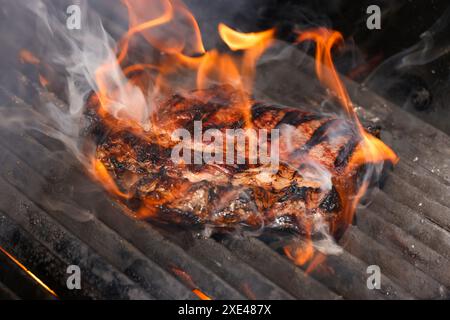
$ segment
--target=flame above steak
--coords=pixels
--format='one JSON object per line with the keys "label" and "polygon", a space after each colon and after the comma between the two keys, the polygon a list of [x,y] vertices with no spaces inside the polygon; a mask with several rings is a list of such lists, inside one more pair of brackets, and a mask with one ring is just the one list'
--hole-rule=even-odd
{"label": "flame above steak", "polygon": [[[316,71],[319,78],[335,95],[347,114],[347,119],[322,115],[297,108],[280,106],[257,101],[251,98],[256,62],[274,40],[275,30],[252,33],[240,33],[223,24],[218,25],[218,31],[222,39],[235,54],[205,49],[196,20],[184,4],[174,0],[124,0],[129,12],[130,28],[117,45],[117,55],[109,58],[96,71],[96,93],[91,95],[87,104],[86,115],[90,119],[89,132],[96,142],[96,151],[91,156],[90,173],[139,217],[233,229],[242,226],[253,230],[268,227],[292,230],[304,236],[303,246],[285,247],[286,255],[302,265],[314,255],[312,236],[324,232],[339,235],[351,221],[356,207],[367,188],[375,167],[381,167],[385,161],[395,163],[397,158],[394,152],[376,137],[364,129],[353,109],[351,101],[333,65],[331,50],[343,38],[339,33],[323,28],[299,32],[298,42],[313,40],[316,45]],[[251,161],[249,147],[243,148],[244,163],[228,164],[220,163],[174,163],[171,155],[179,140],[174,139],[173,132],[181,127],[193,135],[196,120],[202,122],[201,134],[212,128],[227,137],[227,129],[241,129],[242,137],[250,141],[257,130],[269,130],[268,146],[277,145],[279,153],[277,167]],[[156,52],[151,58],[145,55],[141,64],[131,58],[132,44],[136,37],[145,39]],[[204,152],[211,142],[202,140],[190,147],[193,154]],[[276,138],[271,132],[275,129],[281,133]],[[224,152],[231,147],[222,141]]]}

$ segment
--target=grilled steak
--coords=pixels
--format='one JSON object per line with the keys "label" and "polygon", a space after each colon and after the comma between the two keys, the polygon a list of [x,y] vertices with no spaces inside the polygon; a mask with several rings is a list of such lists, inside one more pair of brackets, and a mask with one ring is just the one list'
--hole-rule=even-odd
{"label": "grilled steak", "polygon": [[111,116],[99,116],[99,104],[94,94],[88,102],[87,115],[90,122],[88,134],[96,140],[95,158],[102,163],[117,186],[123,203],[139,216],[164,221],[228,228],[244,227],[254,229],[265,227],[294,231],[298,233],[314,233],[314,225],[319,220],[326,223],[334,234],[345,226],[343,214],[346,199],[355,196],[361,168],[347,170],[349,161],[360,140],[352,124],[345,120],[334,117],[328,117],[292,108],[251,101],[251,126],[256,129],[280,129],[279,145],[280,161],[277,170],[261,164],[175,164],[171,159],[171,152],[177,141],[172,140],[171,133],[175,128],[184,128],[193,133],[193,121],[203,121],[202,131],[213,128],[222,132],[230,128],[244,128],[245,118],[241,109],[235,107],[239,99],[238,93],[226,85],[205,90],[194,91],[184,96],[176,95],[162,102],[152,119],[153,127],[146,131],[123,125],[120,121]]}

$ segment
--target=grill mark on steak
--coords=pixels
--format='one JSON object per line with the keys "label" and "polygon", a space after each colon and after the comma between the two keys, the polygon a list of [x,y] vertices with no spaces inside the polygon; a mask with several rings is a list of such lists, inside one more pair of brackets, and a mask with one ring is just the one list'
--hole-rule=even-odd
{"label": "grill mark on steak", "polygon": [[270,130],[276,127],[287,111],[276,105],[271,105],[259,102],[253,104],[251,111],[252,116],[252,120],[256,128],[265,129]]}
{"label": "grill mark on steak", "polygon": [[321,124],[314,132],[308,141],[300,148],[296,150],[293,154],[294,157],[304,154],[308,153],[310,149],[322,142],[327,140],[330,137],[326,134],[328,133],[328,129],[332,127],[337,122],[342,120],[336,119],[330,119]]}
{"label": "grill mark on steak", "polygon": [[352,137],[346,144],[342,146],[334,162],[334,165],[338,171],[346,167],[350,159],[358,144],[360,143],[361,139],[358,137]]}
{"label": "grill mark on steak", "polygon": [[281,125],[286,124],[296,127],[307,122],[309,122],[315,120],[322,120],[323,116],[316,114],[305,113],[298,110],[294,110],[296,111],[290,111],[286,113],[276,126],[278,129]]}
{"label": "grill mark on steak", "polygon": [[261,102],[257,102],[253,104],[251,109],[251,113],[253,121],[255,121],[259,119],[260,117],[268,112],[272,111],[274,109],[282,109],[281,107],[276,105],[268,104]]}

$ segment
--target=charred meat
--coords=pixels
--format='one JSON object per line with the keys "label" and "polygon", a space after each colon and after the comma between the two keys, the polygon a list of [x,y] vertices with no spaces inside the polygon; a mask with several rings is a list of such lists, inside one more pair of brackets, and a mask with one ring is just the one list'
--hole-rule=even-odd
{"label": "charred meat", "polygon": [[[243,111],[236,108],[237,94],[231,87],[222,86],[204,90],[197,90],[183,96],[175,95],[160,104],[152,119],[152,127],[146,131],[127,126],[121,126],[120,121],[111,116],[99,116],[99,104],[94,94],[88,102],[89,136],[96,142],[95,160],[104,167],[114,182],[117,194],[123,203],[141,217],[174,223],[182,223],[231,229],[241,227],[256,229],[264,227],[295,231],[300,234],[313,232],[314,223],[319,220],[327,224],[334,234],[345,225],[344,211],[347,199],[355,195],[362,168],[348,168],[349,161],[361,140],[351,122],[335,117],[329,117],[292,108],[254,101],[250,102],[250,124],[253,129],[279,130],[279,162],[277,168],[262,164],[230,164],[204,163],[200,164],[174,163],[170,157],[176,142],[170,134],[175,128],[184,128],[193,134],[195,121],[201,121],[203,132],[211,128],[224,132],[231,128],[236,129],[248,127]],[[272,137],[268,136],[269,144],[274,142]]]}

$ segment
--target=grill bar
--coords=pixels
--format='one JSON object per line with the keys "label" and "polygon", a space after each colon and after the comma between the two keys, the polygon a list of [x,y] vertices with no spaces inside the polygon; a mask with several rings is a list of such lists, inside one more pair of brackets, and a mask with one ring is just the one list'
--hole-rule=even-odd
{"label": "grill bar", "polygon": [[[74,298],[80,295],[84,297],[97,298],[106,297],[112,299],[124,299],[132,297],[139,298],[152,298],[146,294],[127,277],[116,270],[88,247],[51,218],[32,202],[27,199],[19,192],[0,178],[0,186],[3,192],[0,196],[1,210],[12,213],[9,215],[0,213],[5,220],[14,219],[14,223],[20,225],[26,231],[16,231],[33,235],[33,239],[30,240],[32,253],[38,252],[34,247],[34,243],[40,243],[45,247],[45,251],[51,252],[55,258],[43,259],[40,254],[39,270],[45,270],[48,264],[55,265],[57,273],[51,273],[49,277],[59,279],[63,281],[57,285],[59,295]],[[93,270],[83,275],[83,286],[81,292],[74,292],[67,289],[65,280],[69,275],[64,273],[68,266],[73,264],[78,265],[83,270]],[[17,246],[13,246],[13,251],[20,250]],[[31,259],[26,255],[26,261]]]}
{"label": "grill bar", "polygon": [[413,210],[417,210],[426,218],[432,221],[441,227],[446,229],[447,231],[450,230],[450,208],[447,207],[428,197],[424,197],[422,191],[415,187],[402,181],[398,176],[392,175],[389,182],[385,187],[385,192],[388,193],[391,198],[397,202],[405,205]]}
{"label": "grill bar", "polygon": [[305,274],[303,271],[272,250],[259,240],[252,238],[242,240],[228,239],[222,242],[230,251],[248,264],[252,266],[269,279],[278,284],[299,299],[340,299],[339,295],[335,293],[319,282]]}
{"label": "grill bar", "polygon": [[188,254],[204,264],[209,269],[216,273],[242,293],[243,297],[250,299],[293,299],[293,296],[263,276],[258,272],[235,256],[236,252],[231,252],[213,240],[211,239],[197,239],[188,232],[184,232],[184,237],[182,231],[178,231],[176,237],[171,235],[167,232],[164,233],[170,240],[176,243],[185,250]]}
{"label": "grill bar", "polygon": [[358,227],[364,232],[369,235],[378,242],[390,248],[398,256],[424,272],[429,272],[434,278],[447,287],[450,287],[450,274],[446,271],[450,269],[450,263],[447,259],[408,234],[400,228],[396,226],[386,222],[371,210],[366,209],[359,212],[358,219]]}
{"label": "grill bar", "polygon": [[0,254],[0,296],[7,298],[11,298],[16,300],[21,299],[32,299],[53,300],[56,298],[48,292],[27,274],[16,264],[3,254]]}
{"label": "grill bar", "polygon": [[[418,298],[423,299],[429,299],[439,297],[445,297],[448,293],[441,284],[411,264],[400,255],[394,253],[391,249],[372,239],[356,227],[352,226],[345,235],[342,244],[350,253],[364,261],[370,265],[378,265],[388,277]],[[409,280],[416,279],[413,281]]]}
{"label": "grill bar", "polygon": [[[104,207],[97,210],[97,217],[101,219],[107,219],[118,228],[121,228],[122,235],[126,238],[134,237],[136,245],[143,246],[153,244],[153,248],[147,248],[147,250],[154,260],[160,264],[169,261],[163,266],[169,270],[172,267],[179,267],[180,263],[174,263],[173,259],[181,257],[180,261],[189,261],[188,257],[179,250],[177,252],[163,251],[158,251],[161,247],[161,241],[163,241],[165,248],[170,248],[170,244],[163,240],[159,241],[155,241],[156,234],[149,226],[141,223],[140,228],[135,228],[138,222],[128,219],[119,208],[109,207],[107,209]],[[39,163],[33,163],[34,168],[43,175],[47,177],[52,177],[54,184],[58,184],[59,179],[53,176],[54,172],[53,168],[60,168],[64,167],[64,163],[56,163],[52,156],[44,153],[35,142],[25,141],[23,137],[13,136],[10,133],[10,141],[20,142],[21,144],[26,145],[24,158],[33,156],[43,160]],[[233,264],[236,269],[236,276],[239,274],[246,274],[251,283],[251,275],[253,272],[257,280],[253,285],[265,290],[253,290],[256,292],[268,292],[264,289],[272,288],[273,294],[273,298],[290,298],[289,294],[278,288],[269,281],[265,280],[257,273],[242,265],[243,270],[237,268],[239,261],[235,260]],[[240,298],[244,296],[229,290],[224,292],[219,292],[215,293],[214,290],[222,290],[227,287],[226,283],[214,283],[213,277],[209,278],[204,276],[210,273],[206,268],[206,274],[204,270],[196,277],[200,281],[194,281],[209,293],[212,292],[214,297],[231,297]],[[72,174],[69,181],[77,181],[76,186],[85,186],[91,183],[83,176],[74,177]],[[78,201],[83,203],[87,206],[91,203],[98,203],[98,201],[91,201],[98,196],[90,192],[91,198],[84,198],[77,197]],[[237,282],[243,279],[235,278],[235,286],[239,288],[245,294],[252,292],[251,287],[243,285]],[[222,266],[221,274],[230,277],[227,270],[230,270]],[[221,256],[230,259],[230,256],[223,247]],[[216,255],[221,251],[214,247],[210,249],[210,254],[214,253]],[[193,278],[196,273],[191,270],[186,270]],[[202,279],[206,279],[202,282],[208,281],[209,285],[201,286]],[[222,258],[222,263],[226,263],[230,266],[230,262]],[[126,223],[131,227],[124,230]],[[209,263],[210,267],[216,261],[213,261]],[[94,187],[90,186],[86,189],[90,190]],[[211,291],[207,291],[208,287],[211,287]],[[204,243],[202,249],[206,248]],[[162,254],[167,256],[165,259]],[[139,237],[136,236],[138,231]]]}
{"label": "grill bar", "polygon": [[[406,159],[403,159],[397,166],[395,172],[392,173],[406,184],[415,186],[428,197],[448,208],[450,208],[450,199],[448,196],[450,193],[450,183],[438,176],[432,175],[427,170],[422,167],[410,162]],[[416,161],[420,161],[418,157]]]}
{"label": "grill bar", "polygon": [[385,220],[390,222],[400,228],[405,232],[437,252],[447,259],[450,259],[450,233],[425,217],[419,213],[404,205],[398,203],[393,200],[384,193],[380,193],[375,197],[373,205],[370,208]]}
{"label": "grill bar", "polygon": [[[368,277],[364,274],[367,267],[363,262],[348,253],[344,251],[341,256],[331,256],[327,258],[327,263],[328,269],[316,269],[310,275],[309,285],[314,284],[310,292],[309,290],[298,286],[298,282],[293,284],[295,290],[302,290],[302,298],[307,299],[317,299],[314,295],[314,289],[323,299],[338,298],[338,296],[331,297],[322,293],[316,286],[315,281],[319,282],[346,299],[371,299],[404,298],[410,298],[411,296],[395,285],[387,278],[383,277],[386,291],[373,291],[367,290],[365,278]],[[249,261],[254,260],[259,261],[264,260],[267,265],[267,257],[261,254],[266,250],[256,250],[252,243],[259,240],[248,239],[240,240],[232,239],[228,239],[226,245],[231,248],[242,247],[246,249],[247,258]],[[288,267],[282,268],[275,263],[273,264],[278,267],[276,276],[282,277],[280,271],[286,271],[283,278],[287,283],[290,273]],[[341,272],[346,272],[337,277],[332,274]],[[298,272],[299,268],[291,265],[290,268],[295,268],[294,272]],[[273,254],[279,254],[267,247]],[[301,277],[309,277],[304,272]],[[287,262],[287,258],[279,257]]]}
{"label": "grill bar", "polygon": [[[16,157],[8,150],[4,149],[1,155],[4,171],[12,174],[2,177],[9,183],[45,210],[48,214],[94,249],[102,254],[109,262],[142,286],[154,292],[156,298],[169,298],[173,297],[182,298],[194,298],[193,294],[179,282],[133,247],[121,237],[90,214],[75,207],[75,204],[59,204],[63,206],[60,210],[51,207],[59,200],[43,199],[41,192],[50,192],[48,184],[42,177],[36,175],[36,171]],[[37,190],[31,190],[28,186],[35,186]],[[36,155],[35,150],[29,149]],[[98,237],[99,233],[103,237]]]}

